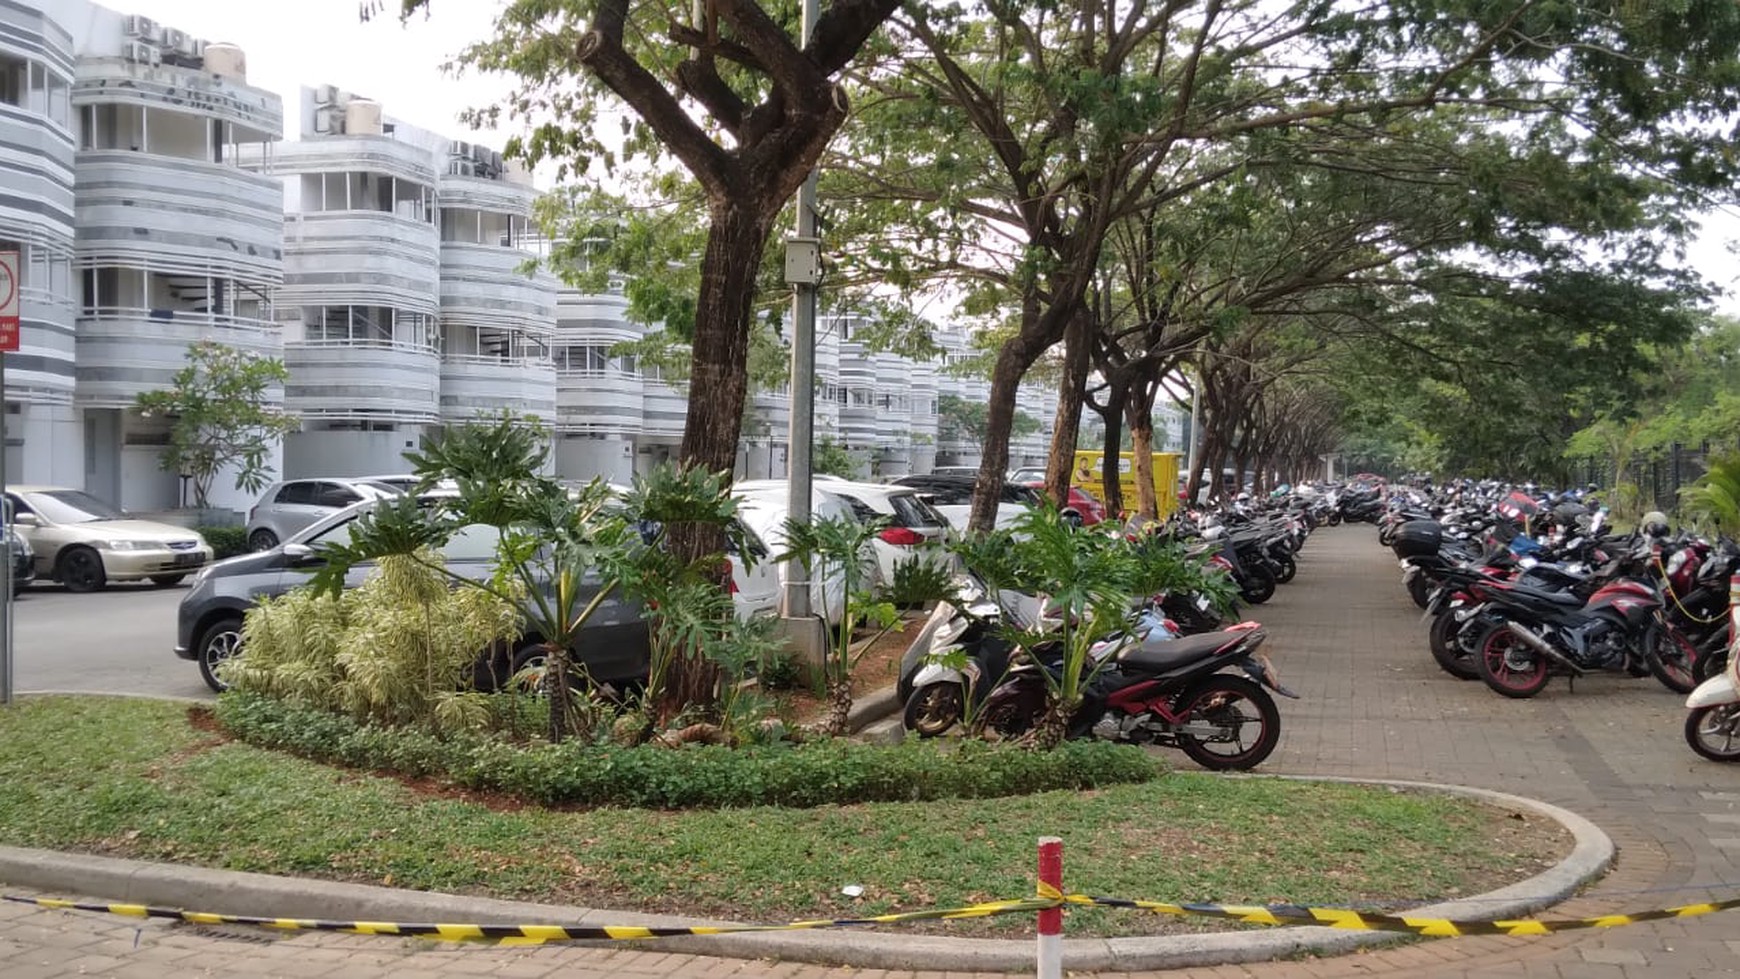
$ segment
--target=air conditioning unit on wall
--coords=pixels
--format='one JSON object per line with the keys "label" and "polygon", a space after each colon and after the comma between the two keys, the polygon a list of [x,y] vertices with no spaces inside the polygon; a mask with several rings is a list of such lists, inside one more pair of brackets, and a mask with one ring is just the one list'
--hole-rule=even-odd
{"label": "air conditioning unit on wall", "polygon": [[156,47],[149,44],[134,42],[126,45],[123,51],[125,59],[143,64],[154,65],[161,64],[162,52]]}
{"label": "air conditioning unit on wall", "polygon": [[125,17],[124,24],[124,32],[129,37],[137,38],[149,41],[156,41],[159,36],[159,26],[149,18],[133,15]]}

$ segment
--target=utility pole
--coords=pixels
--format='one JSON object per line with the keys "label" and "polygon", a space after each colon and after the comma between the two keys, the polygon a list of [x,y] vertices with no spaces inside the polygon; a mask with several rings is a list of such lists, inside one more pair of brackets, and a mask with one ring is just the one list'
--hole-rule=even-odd
{"label": "utility pole", "polygon": [[1195,506],[1198,501],[1195,497],[1200,496],[1199,480],[1200,473],[1199,445],[1200,407],[1201,381],[1197,378],[1188,378],[1191,391],[1191,406],[1190,427],[1187,456],[1188,474],[1185,484],[1186,490],[1195,494],[1192,498],[1186,501],[1186,506]]}
{"label": "utility pole", "polygon": [[[807,523],[811,518],[817,294],[821,268],[819,235],[816,211],[817,175],[813,170],[798,191],[794,233],[786,241],[786,280],[793,286],[789,448],[788,453],[788,513],[792,522]],[[827,640],[825,625],[811,610],[809,562],[796,562],[789,568],[781,618],[788,639],[807,662],[821,663]],[[800,30],[802,47],[808,48],[819,14],[819,0],[804,0]]]}

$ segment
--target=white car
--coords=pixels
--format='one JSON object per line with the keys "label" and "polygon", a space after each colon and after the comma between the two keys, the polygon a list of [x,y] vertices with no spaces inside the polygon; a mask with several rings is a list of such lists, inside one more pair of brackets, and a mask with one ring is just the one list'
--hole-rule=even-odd
{"label": "white car", "polygon": [[828,480],[824,485],[825,491],[846,503],[862,523],[881,522],[885,525],[872,541],[876,556],[875,588],[892,586],[897,565],[912,561],[947,564],[953,559],[942,547],[950,532],[949,522],[929,504],[917,490],[905,486]]}
{"label": "white car", "polygon": [[[733,493],[738,502],[738,516],[744,525],[763,540],[776,556],[787,548],[784,526],[789,518],[789,486],[784,480],[753,480],[734,483]],[[810,587],[812,611],[821,616],[831,625],[838,625],[845,609],[844,576],[840,568],[823,568]],[[813,486],[810,513],[817,519],[857,519],[849,505],[820,486]],[[781,562],[775,568],[781,595],[794,572],[795,562]],[[873,576],[872,557],[866,554],[866,571]]]}

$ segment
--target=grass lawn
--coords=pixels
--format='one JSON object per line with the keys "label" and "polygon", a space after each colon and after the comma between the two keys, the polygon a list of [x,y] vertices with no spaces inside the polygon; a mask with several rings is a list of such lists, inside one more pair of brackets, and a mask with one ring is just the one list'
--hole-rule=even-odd
{"label": "grass lawn", "polygon": [[[585,906],[763,921],[876,913],[1031,894],[1034,837],[1051,833],[1063,837],[1068,887],[1101,895],[1167,900],[1397,906],[1483,891],[1537,872],[1569,851],[1569,837],[1549,821],[1458,800],[1377,789],[1177,773],[1145,785],[1007,799],[878,804],[799,810],[769,808],[676,812],[612,809],[558,812],[499,805],[333,768],[227,741],[190,724],[186,705],[114,698],[29,697],[0,712],[0,843]],[[1093,908],[1071,912],[1070,934],[1122,935],[1223,927]],[[1021,935],[1031,922],[1026,917],[926,926],[969,935]],[[857,900],[840,894],[848,883],[865,888]]]}

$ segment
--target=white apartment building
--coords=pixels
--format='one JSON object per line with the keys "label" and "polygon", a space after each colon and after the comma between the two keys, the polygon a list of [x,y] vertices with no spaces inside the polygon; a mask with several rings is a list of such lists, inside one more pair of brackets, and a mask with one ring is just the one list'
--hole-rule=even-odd
{"label": "white apartment building", "polygon": [[384,115],[380,104],[329,85],[302,88],[295,120],[300,136],[247,165],[282,182],[285,281],[276,302],[289,380],[284,404],[303,420],[303,429],[284,443],[284,473],[289,476],[381,474],[404,470],[403,451],[418,448],[429,429],[507,410],[555,422],[557,375],[550,348],[555,337],[556,279],[524,268],[533,261],[532,207],[538,195],[527,176],[490,149],[405,125]]}
{"label": "white apartment building", "polygon": [[[675,455],[688,407],[688,390],[612,349],[646,334],[620,293],[581,296],[532,266],[537,244],[532,218],[539,191],[498,152],[395,121],[379,104],[328,84],[302,88],[288,117],[279,95],[249,85],[242,50],[81,0],[0,0],[0,248],[21,251],[22,349],[4,356],[7,480],[84,487],[131,510],[163,510],[183,503],[183,481],[159,466],[168,424],[131,410],[138,393],[168,387],[193,341],[210,340],[285,360],[291,377],[277,397],[304,422],[272,464],[285,477],[390,473],[406,469],[402,454],[435,428],[507,409],[553,423],[558,476],[625,480]],[[859,317],[825,317],[818,330],[816,433],[845,444],[868,474],[888,476],[977,461],[977,445],[939,441],[938,400],[943,393],[983,399],[986,385],[869,349],[853,336]],[[738,471],[747,476],[782,476],[788,463],[789,391],[757,391],[745,419]],[[221,475],[213,487],[214,504],[242,511],[254,502]],[[1044,456],[1045,440],[1034,435],[1011,447],[1013,466]],[[1055,394],[1022,394],[1022,408],[1048,425]],[[957,359],[969,348],[964,332],[943,329],[943,343]]]}
{"label": "white apartment building", "polygon": [[[76,0],[0,0],[0,205],[0,247],[19,248],[24,260],[21,351],[7,356],[7,459],[9,480],[84,486],[125,506],[148,509],[176,504],[180,480],[158,466],[167,426],[128,410],[138,393],[167,386],[195,340],[213,339],[276,357],[280,347],[269,304],[281,278],[282,206],[276,184],[237,166],[243,151],[265,156],[283,128],[279,98],[247,84],[245,58],[235,46],[207,43],[183,31]],[[241,504],[221,477],[216,488],[220,504]]]}

